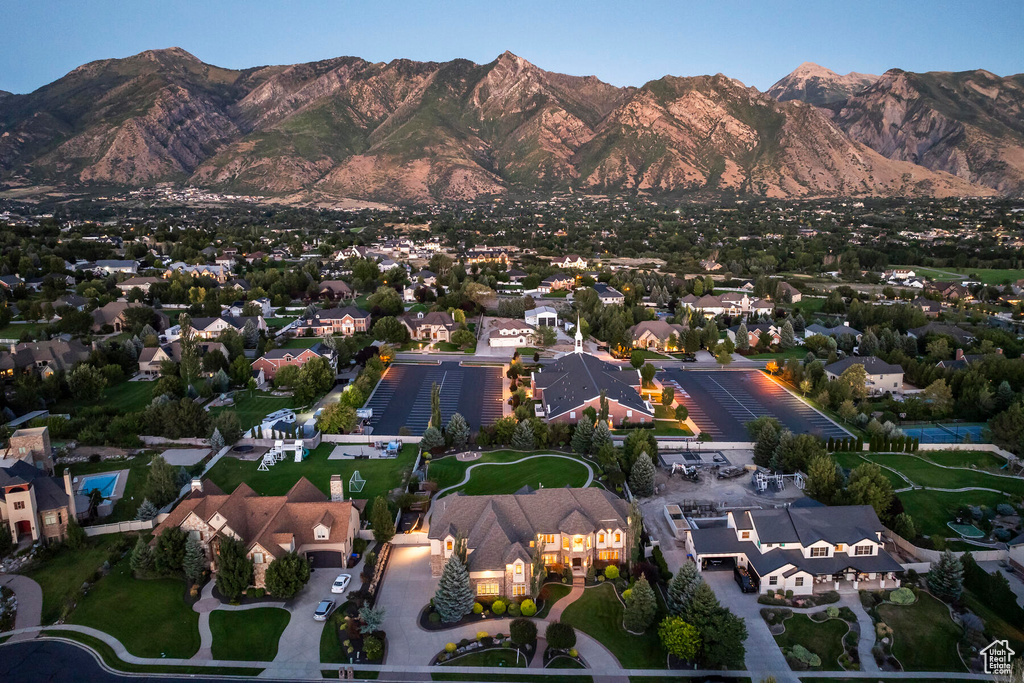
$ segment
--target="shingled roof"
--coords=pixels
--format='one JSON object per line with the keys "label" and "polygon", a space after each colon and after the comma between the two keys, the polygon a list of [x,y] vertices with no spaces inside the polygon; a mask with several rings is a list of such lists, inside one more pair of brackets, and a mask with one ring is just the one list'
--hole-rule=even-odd
{"label": "shingled roof", "polygon": [[448,496],[435,503],[432,523],[428,536],[432,539],[442,539],[462,533],[466,539],[469,552],[467,560],[470,571],[502,570],[517,558],[529,563],[531,556],[530,544],[537,539],[538,534],[588,534],[600,529],[627,529],[628,504],[610,492],[596,488],[556,488],[535,490],[525,487],[514,494],[487,496],[472,496],[459,493]]}
{"label": "shingled roof", "polygon": [[533,380],[536,387],[543,392],[543,400],[549,418],[564,414],[581,406],[588,401],[597,399],[603,389],[609,401],[614,401],[627,408],[641,413],[646,416],[653,417],[653,413],[639,394],[640,377],[636,370],[625,371],[616,366],[584,353],[572,353],[564,356],[533,374]]}

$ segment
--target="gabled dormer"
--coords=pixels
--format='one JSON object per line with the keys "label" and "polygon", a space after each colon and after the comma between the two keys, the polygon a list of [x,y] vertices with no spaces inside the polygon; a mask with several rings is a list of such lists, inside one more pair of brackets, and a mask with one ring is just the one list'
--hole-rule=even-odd
{"label": "gabled dormer", "polygon": [[333,516],[329,511],[325,511],[323,515],[313,528],[314,535],[314,539],[318,541],[325,541],[330,539],[331,532],[331,528],[334,522]]}

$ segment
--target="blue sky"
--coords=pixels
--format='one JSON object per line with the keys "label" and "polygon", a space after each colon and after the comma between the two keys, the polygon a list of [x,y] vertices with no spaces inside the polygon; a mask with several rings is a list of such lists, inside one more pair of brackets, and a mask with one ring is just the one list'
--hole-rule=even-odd
{"label": "blue sky", "polygon": [[350,54],[378,62],[400,57],[438,61],[461,57],[485,64],[507,49],[548,70],[580,75],[594,75],[616,85],[638,85],[666,74],[685,76],[721,72],[763,90],[804,61],[813,61],[841,73],[852,71],[880,73],[892,66],[914,71],[984,68],[1001,75],[1024,72],[1024,4],[1019,0],[929,1],[747,0],[618,2],[551,0],[459,1],[289,2],[194,0],[95,0],[72,2],[49,0],[12,0],[3,4],[0,46],[0,89],[25,93],[58,78],[80,64],[96,59],[127,56],[151,48],[180,46],[208,63],[231,68],[302,62]]}

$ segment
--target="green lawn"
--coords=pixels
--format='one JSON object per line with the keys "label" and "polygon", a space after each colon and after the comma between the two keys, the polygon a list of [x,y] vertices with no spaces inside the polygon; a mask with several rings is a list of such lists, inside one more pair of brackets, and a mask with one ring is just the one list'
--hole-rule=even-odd
{"label": "green lawn", "polygon": [[266,318],[265,321],[268,327],[273,330],[281,329],[297,319],[297,316],[287,316],[285,317],[280,317]]}
{"label": "green lawn", "polygon": [[542,298],[563,299],[567,297],[569,290],[561,289],[562,290],[557,290],[544,294]]}
{"label": "green lawn", "polygon": [[48,323],[30,322],[23,323],[13,322],[0,327],[0,338],[5,339],[20,339],[22,334],[26,332],[35,337]]}
{"label": "green lawn", "polygon": [[475,353],[476,345],[474,342],[473,346],[465,350],[455,344],[448,342],[439,341],[434,343],[433,348],[435,351],[449,353],[455,353],[462,352],[468,354]]}
{"label": "green lawn", "polygon": [[1024,479],[995,476],[981,471],[944,469],[908,454],[866,454],[866,457],[875,462],[897,469],[917,485],[940,488],[953,488],[976,487],[997,489],[1013,495],[1024,496]]}
{"label": "green lawn", "polygon": [[[832,454],[834,459],[841,467],[851,470],[870,461],[862,454],[851,452],[841,452]],[[906,488],[909,484],[897,474],[882,467],[882,473],[894,488]]]}
{"label": "green lawn", "polygon": [[923,536],[937,535],[942,537],[955,536],[954,532],[947,526],[947,522],[954,520],[958,509],[963,505],[986,506],[993,508],[1000,503],[1008,501],[1007,497],[999,493],[984,491],[976,491],[959,493],[931,491],[921,489],[898,494],[906,512],[912,517],[919,534]]}
{"label": "green lawn", "polygon": [[291,397],[274,396],[264,392],[253,392],[252,396],[248,391],[239,391],[234,394],[235,405],[211,408],[209,412],[212,416],[224,411],[233,411],[237,413],[243,431],[247,430],[260,423],[265,416],[278,410],[296,407]]}
{"label": "green lawn", "polygon": [[69,465],[74,477],[91,474],[128,469],[129,473],[123,496],[115,503],[111,515],[98,519],[97,523],[108,523],[133,520],[139,507],[145,496],[144,491],[148,473],[148,466],[153,457],[153,453],[144,453],[126,460],[109,460],[96,463],[86,462]]}
{"label": "green lawn", "polygon": [[106,665],[115,670],[130,673],[163,674],[174,674],[186,676],[257,676],[263,672],[263,668],[245,667],[233,667],[185,666],[142,665],[125,662],[119,658],[112,648],[103,641],[89,635],[71,631],[55,630],[43,631],[42,635],[70,640],[80,643],[97,652]]}
{"label": "green lawn", "polygon": [[499,649],[495,648],[481,652],[474,652],[460,657],[450,662],[444,662],[441,666],[497,667],[513,668],[518,667],[526,667],[528,663],[524,656],[511,649]]}
{"label": "green lawn", "polygon": [[1005,459],[994,453],[983,451],[960,451],[956,450],[942,451],[922,451],[917,451],[918,455],[938,464],[953,467],[975,467],[981,470],[1006,473],[1001,469],[1006,463]]}
{"label": "green lawn", "polygon": [[828,619],[823,622],[812,621],[806,614],[795,614],[784,621],[785,632],[774,637],[780,648],[790,648],[796,645],[802,645],[821,658],[822,664],[819,670],[832,671],[843,671],[837,659],[844,653],[843,638],[849,629],[847,623],[840,619]]}
{"label": "green lawn", "polygon": [[626,632],[622,627],[623,608],[617,597],[613,586],[607,584],[585,590],[583,595],[564,610],[561,619],[598,640],[611,651],[625,668],[662,669],[667,666],[667,655],[653,626],[643,636],[635,636]]}
{"label": "green lawn", "polygon": [[809,350],[804,347],[798,346],[779,352],[774,352],[754,354],[746,357],[752,360],[775,360],[783,363],[789,359],[793,359],[802,360],[806,355]]}
{"label": "green lawn", "polygon": [[516,350],[522,358],[526,358],[531,359],[537,353],[543,354],[545,350],[540,348],[532,347],[518,347]]}
{"label": "green lawn", "polygon": [[25,574],[41,585],[43,591],[42,624],[52,624],[60,617],[62,606],[101,566],[106,559],[111,548],[118,539],[118,535],[112,534],[90,538],[85,548],[74,551],[64,546],[52,557],[42,562],[37,561]]}
{"label": "green lawn", "polygon": [[329,482],[331,474],[341,474],[347,488],[350,477],[357,469],[366,481],[363,491],[352,496],[361,499],[371,499],[401,485],[414,463],[418,449],[415,444],[406,444],[397,459],[349,460],[327,460],[335,444],[324,443],[312,451],[307,459],[300,463],[287,459],[277,463],[266,472],[257,471],[258,463],[254,461],[244,461],[230,457],[222,458],[206,476],[225,492],[231,492],[243,481],[261,495],[284,495],[303,475],[325,493],[329,495]]}
{"label": "green lawn", "polygon": [[586,668],[577,661],[567,656],[560,656],[551,660],[548,664],[546,668],[555,669],[584,669]]}
{"label": "green lawn", "polygon": [[979,280],[985,284],[994,285],[1000,285],[1010,282],[1015,282],[1020,279],[1024,278],[1024,269],[1007,269],[963,268],[951,268],[955,272],[968,275],[970,279],[975,279]]}
{"label": "green lawn", "polygon": [[325,623],[321,634],[320,645],[320,663],[349,663],[349,656],[342,649],[338,633],[339,629],[344,627],[344,619],[347,602],[339,606]]}
{"label": "green lawn", "polygon": [[[693,436],[693,432],[688,428],[680,426],[677,420],[665,421],[676,426],[658,426],[649,431],[656,436]],[[613,435],[627,435],[631,430],[626,430],[617,429],[611,430]]]}
{"label": "green lawn", "polygon": [[318,337],[315,336],[311,337],[290,337],[285,341],[279,345],[279,348],[288,349],[303,349],[310,348],[322,340]]}
{"label": "green lawn", "polygon": [[[121,412],[130,412],[142,410],[150,404],[153,398],[152,392],[156,382],[148,381],[124,381],[105,388],[102,404],[106,407],[114,408]],[[96,405],[96,398],[79,400],[65,398],[55,404],[50,410],[54,413],[67,412],[75,414],[80,407]]]}
{"label": "green lawn", "polygon": [[276,657],[278,650],[278,642],[290,619],[290,613],[285,609],[273,607],[267,607],[238,611],[216,610],[210,614],[210,626],[213,637],[212,648],[212,657],[218,660],[271,661]]}
{"label": "green lawn", "polygon": [[912,605],[903,606],[884,604],[877,607],[880,619],[893,629],[893,654],[902,664],[905,671],[949,671],[962,672],[966,670],[957,652],[957,644],[961,636],[961,628],[952,622],[946,605],[930,595],[921,591],[918,601]]}
{"label": "green lawn", "polygon": [[198,626],[199,616],[185,600],[186,587],[183,580],[170,578],[142,580],[133,578],[127,556],[113,567],[110,573],[95,584],[80,602],[68,621],[72,623],[92,627],[110,634],[119,640],[131,654],[141,657],[189,658],[198,651],[200,643]]}
{"label": "green lawn", "polygon": [[[542,482],[546,487],[563,486],[567,484],[582,485],[588,475],[584,466],[562,458],[536,458],[520,466],[479,467],[473,470],[470,481],[462,490],[469,494],[492,493],[512,493],[527,484],[535,488]],[[451,456],[431,462],[428,469],[428,479],[436,482],[441,489],[461,483],[469,466],[477,464],[514,462],[530,456],[549,454],[544,451],[528,453],[503,450],[484,454],[480,459],[469,462],[462,462]]]}

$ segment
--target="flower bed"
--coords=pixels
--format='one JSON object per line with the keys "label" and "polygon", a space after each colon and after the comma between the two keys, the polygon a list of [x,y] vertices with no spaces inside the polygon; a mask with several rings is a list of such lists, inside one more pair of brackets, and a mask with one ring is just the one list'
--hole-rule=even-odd
{"label": "flower bed", "polygon": [[761,604],[780,607],[786,607],[807,608],[836,603],[840,600],[840,594],[836,591],[832,591],[804,596],[793,596],[791,590],[787,595],[780,592],[774,593],[770,593],[763,594],[758,597],[758,603]]}
{"label": "flower bed", "polygon": [[[544,602],[539,596],[536,603],[528,597],[519,603],[509,601],[503,598],[498,598],[488,603],[482,602],[474,603],[474,610],[458,621],[447,623],[441,621],[440,614],[433,609],[433,600],[422,609],[419,618],[419,626],[425,630],[432,631],[445,630],[468,624],[524,617],[536,617],[544,613]],[[501,607],[496,607],[496,603],[501,603]]]}
{"label": "flower bed", "polygon": [[[476,639],[464,639],[456,643],[448,643],[443,651],[434,656],[431,660],[430,665],[459,665],[459,659],[472,654],[478,655],[483,653],[504,651],[510,653],[516,653],[516,663],[522,655],[524,664],[528,664],[533,654],[535,646],[528,646],[516,647],[507,635],[499,633],[491,637],[487,632],[481,631]],[[467,667],[475,664],[466,663]]]}
{"label": "flower bed", "polygon": [[13,630],[15,625],[17,608],[17,599],[12,589],[5,586],[0,586],[0,632]]}

